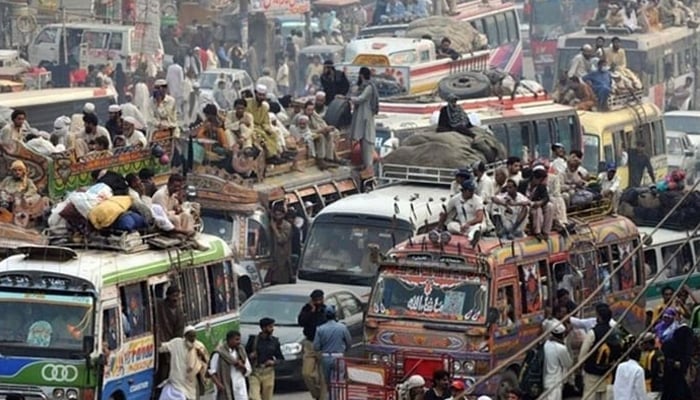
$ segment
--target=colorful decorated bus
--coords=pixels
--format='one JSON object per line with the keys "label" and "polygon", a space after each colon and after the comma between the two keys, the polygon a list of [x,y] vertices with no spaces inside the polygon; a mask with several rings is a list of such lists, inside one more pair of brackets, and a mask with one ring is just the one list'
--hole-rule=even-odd
{"label": "colorful decorated bus", "polygon": [[0,370],[0,399],[11,393],[23,394],[25,398],[90,400],[149,399],[156,384],[155,377],[158,355],[157,303],[163,299],[169,285],[176,284],[181,290],[182,306],[187,323],[197,327],[199,339],[211,350],[225,335],[227,331],[238,327],[238,296],[237,281],[230,248],[223,240],[213,236],[198,235],[198,250],[176,247],[132,253],[36,246],[16,248],[16,254],[0,262]]}

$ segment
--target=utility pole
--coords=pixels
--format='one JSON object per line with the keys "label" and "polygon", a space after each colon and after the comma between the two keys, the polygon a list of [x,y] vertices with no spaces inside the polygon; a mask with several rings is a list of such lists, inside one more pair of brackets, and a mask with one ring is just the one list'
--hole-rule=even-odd
{"label": "utility pole", "polygon": [[249,0],[239,0],[239,13],[241,32],[240,31],[241,39],[241,46],[244,52],[248,50],[248,20]]}

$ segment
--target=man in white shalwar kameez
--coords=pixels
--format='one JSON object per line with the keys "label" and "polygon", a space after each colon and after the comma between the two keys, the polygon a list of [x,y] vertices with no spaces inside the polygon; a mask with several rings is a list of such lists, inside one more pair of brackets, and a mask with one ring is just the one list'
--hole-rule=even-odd
{"label": "man in white shalwar kameez", "polygon": [[545,400],[563,400],[563,387],[565,380],[565,376],[573,364],[573,360],[564,342],[567,330],[562,323],[558,322],[552,328],[550,338],[545,342],[544,349],[544,368],[543,385],[545,390],[552,389],[545,398]]}
{"label": "man in white shalwar kameez", "polygon": [[244,346],[241,345],[241,334],[237,331],[229,331],[226,336],[226,340],[218,346],[213,354],[209,364],[209,374],[212,378],[215,384],[215,400],[249,400],[246,384],[246,378],[252,371],[252,367],[246,353]]}
{"label": "man in white shalwar kameez", "polygon": [[163,384],[163,389],[158,400],[196,400],[198,397],[198,375],[206,370],[208,362],[208,358],[207,351],[204,345],[196,339],[196,332],[194,326],[187,326],[184,330],[184,337],[178,337],[162,344],[158,352],[170,354],[170,369],[168,378]]}
{"label": "man in white shalwar kameez", "polygon": [[184,95],[183,90],[183,82],[185,78],[183,68],[176,62],[169,66],[167,70],[166,79],[169,93],[175,100],[177,108],[180,116],[183,112]]}

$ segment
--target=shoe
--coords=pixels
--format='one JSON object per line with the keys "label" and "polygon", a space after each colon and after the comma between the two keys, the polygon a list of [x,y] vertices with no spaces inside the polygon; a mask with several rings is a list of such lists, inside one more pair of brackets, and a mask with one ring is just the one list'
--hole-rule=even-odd
{"label": "shoe", "polygon": [[541,242],[544,241],[544,235],[542,233],[538,233],[536,234],[535,235],[536,239]]}
{"label": "shoe", "polygon": [[481,237],[481,231],[476,231],[470,243],[473,249],[474,248],[475,248],[479,241]]}

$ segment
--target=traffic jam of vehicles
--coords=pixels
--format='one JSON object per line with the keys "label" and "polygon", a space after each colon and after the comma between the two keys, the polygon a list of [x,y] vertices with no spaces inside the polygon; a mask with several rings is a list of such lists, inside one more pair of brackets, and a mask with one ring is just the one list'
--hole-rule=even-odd
{"label": "traffic jam of vehicles", "polygon": [[316,0],[238,4],[225,0],[193,3],[132,0],[119,3],[65,1],[60,4],[0,4],[0,19],[14,22],[1,33],[0,71],[0,400],[273,400],[421,400],[700,399],[700,140],[700,111],[696,111],[700,1]]}

